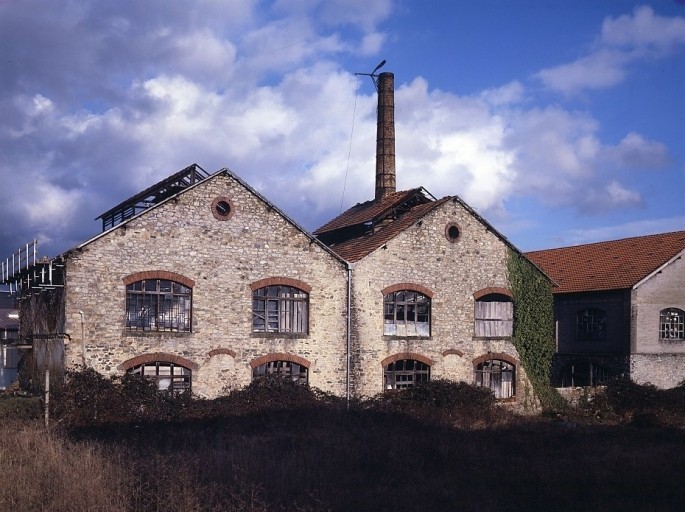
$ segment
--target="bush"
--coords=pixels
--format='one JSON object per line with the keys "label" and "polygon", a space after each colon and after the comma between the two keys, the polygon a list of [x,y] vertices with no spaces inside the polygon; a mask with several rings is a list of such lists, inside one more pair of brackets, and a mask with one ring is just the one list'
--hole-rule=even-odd
{"label": "bush", "polygon": [[472,385],[465,383],[439,379],[421,383],[413,387],[393,392],[385,392],[377,395],[370,400],[366,406],[377,411],[406,414],[422,421],[466,428],[483,427],[497,424],[512,417],[512,413],[504,406],[498,404],[491,390],[487,388]]}

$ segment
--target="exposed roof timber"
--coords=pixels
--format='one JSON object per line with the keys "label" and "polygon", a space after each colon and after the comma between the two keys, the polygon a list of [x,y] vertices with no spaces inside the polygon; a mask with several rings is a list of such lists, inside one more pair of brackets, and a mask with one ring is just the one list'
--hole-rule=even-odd
{"label": "exposed roof timber", "polygon": [[122,202],[96,218],[102,220],[104,231],[134,216],[138,213],[170,197],[178,192],[207,178],[209,174],[197,164],[193,164],[170,176]]}

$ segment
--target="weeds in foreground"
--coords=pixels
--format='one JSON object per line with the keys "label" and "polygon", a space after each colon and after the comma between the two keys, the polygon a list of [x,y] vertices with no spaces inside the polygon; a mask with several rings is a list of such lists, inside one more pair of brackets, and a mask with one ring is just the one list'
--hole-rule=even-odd
{"label": "weeds in foreground", "polygon": [[[109,388],[90,387],[97,399],[70,392],[56,400],[54,430],[46,431],[38,421],[0,419],[4,434],[0,446],[8,471],[0,490],[0,510],[149,511],[176,509],[195,511],[325,511],[416,509],[423,510],[549,510],[552,503],[554,510],[680,510],[685,494],[681,476],[685,473],[685,433],[682,412],[659,416],[662,407],[681,404],[684,389],[662,395],[658,390],[615,383],[604,395],[587,402],[572,420],[552,421],[544,417],[519,417],[509,413],[479,388],[438,381],[405,393],[378,396],[347,408],[343,401],[302,387],[279,382],[259,383],[215,401],[145,397],[136,396],[119,381]],[[127,403],[133,413],[107,421],[107,400],[112,400],[114,412]],[[645,411],[655,411],[652,423],[636,421]]]}

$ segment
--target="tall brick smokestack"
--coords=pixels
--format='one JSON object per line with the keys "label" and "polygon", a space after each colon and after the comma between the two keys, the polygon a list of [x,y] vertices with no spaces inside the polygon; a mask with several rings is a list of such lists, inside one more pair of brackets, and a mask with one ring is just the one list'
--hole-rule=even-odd
{"label": "tall brick smokestack", "polygon": [[388,195],[396,192],[395,145],[394,102],[394,74],[389,72],[383,72],[378,77],[377,139],[376,160],[376,175],[375,200],[379,201]]}

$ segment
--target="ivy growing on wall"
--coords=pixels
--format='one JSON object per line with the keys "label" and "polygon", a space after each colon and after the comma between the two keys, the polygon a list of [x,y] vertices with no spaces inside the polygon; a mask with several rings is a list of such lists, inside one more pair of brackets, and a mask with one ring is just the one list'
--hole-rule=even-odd
{"label": "ivy growing on wall", "polygon": [[549,378],[552,360],[555,351],[554,340],[553,299],[549,280],[528,260],[518,253],[510,250],[507,264],[509,281],[514,303],[514,320],[513,343],[519,354],[520,360],[543,407],[547,410],[559,410],[564,408],[566,404],[564,400],[555,389],[551,387]]}

